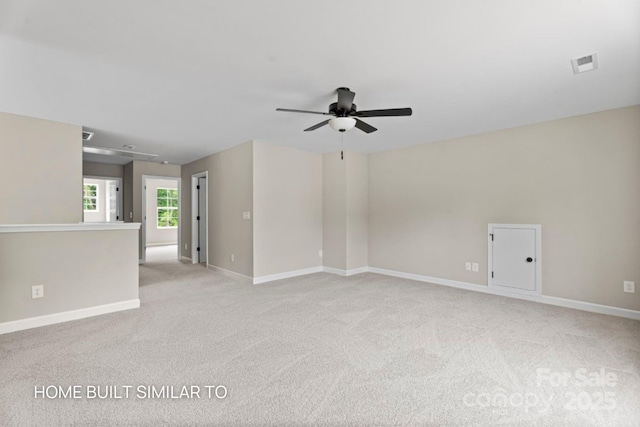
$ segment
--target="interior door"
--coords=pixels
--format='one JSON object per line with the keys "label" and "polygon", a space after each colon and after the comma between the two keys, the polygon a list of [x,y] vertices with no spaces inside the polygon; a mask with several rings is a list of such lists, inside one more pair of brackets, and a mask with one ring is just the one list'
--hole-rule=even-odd
{"label": "interior door", "polygon": [[492,233],[492,263],[491,267],[492,285],[496,286],[528,291],[536,291],[536,278],[537,270],[536,265],[537,261],[536,256],[537,252],[536,229],[532,228],[503,228],[495,226]]}
{"label": "interior door", "polygon": [[206,210],[207,202],[207,184],[206,177],[198,177],[198,213],[197,217],[198,223],[198,246],[200,249],[198,252],[198,260],[200,263],[207,262],[207,208]]}
{"label": "interior door", "polygon": [[106,183],[107,193],[106,197],[107,199],[107,203],[106,222],[115,222],[119,220],[118,209],[118,185],[117,181],[107,180]]}

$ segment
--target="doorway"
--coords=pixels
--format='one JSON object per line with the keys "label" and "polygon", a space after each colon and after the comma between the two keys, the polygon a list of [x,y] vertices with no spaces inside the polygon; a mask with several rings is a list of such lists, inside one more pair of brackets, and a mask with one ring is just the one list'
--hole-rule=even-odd
{"label": "doorway", "polygon": [[191,245],[192,263],[203,263],[206,267],[208,263],[208,204],[207,199],[208,175],[206,171],[192,175],[192,181],[191,185],[192,189],[192,234]]}
{"label": "doorway", "polygon": [[531,294],[540,294],[541,290],[541,225],[521,224],[489,224],[488,255],[489,266],[488,271],[488,279],[489,287],[499,289]]}
{"label": "doorway", "polygon": [[122,212],[122,178],[90,176],[83,176],[83,222],[114,222],[123,221]]}
{"label": "doorway", "polygon": [[166,260],[167,255],[177,260],[179,259],[178,243],[180,239],[180,178],[142,175],[142,223],[141,230],[142,234],[141,241],[143,246],[142,255],[142,262],[155,261],[154,256],[161,254],[161,258]]}

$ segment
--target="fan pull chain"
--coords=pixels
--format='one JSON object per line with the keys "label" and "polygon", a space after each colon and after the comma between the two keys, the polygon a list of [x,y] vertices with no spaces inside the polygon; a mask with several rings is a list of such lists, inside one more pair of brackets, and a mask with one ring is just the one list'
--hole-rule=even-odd
{"label": "fan pull chain", "polygon": [[341,160],[344,160],[344,131],[342,131],[340,132],[341,136]]}

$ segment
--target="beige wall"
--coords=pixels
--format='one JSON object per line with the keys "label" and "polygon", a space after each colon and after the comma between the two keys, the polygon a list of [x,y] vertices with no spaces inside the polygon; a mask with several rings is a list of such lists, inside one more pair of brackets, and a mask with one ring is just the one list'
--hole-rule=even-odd
{"label": "beige wall", "polygon": [[360,153],[351,151],[347,151],[344,158],[346,162],[346,214],[347,218],[346,237],[346,269],[349,270],[368,266],[368,154]]}
{"label": "beige wall", "polygon": [[[253,233],[252,220],[244,220],[241,214],[245,211],[253,212],[253,142],[249,142],[182,166],[182,216],[181,221],[182,231],[180,248],[182,256],[191,258],[191,175],[208,170],[208,264],[248,276],[253,278]],[[235,254],[235,261],[231,261],[230,254]]]}
{"label": "beige wall", "polygon": [[[0,234],[0,323],[108,304],[138,299],[138,276],[136,230],[123,230],[36,232],[7,232],[5,227]],[[0,113],[0,163],[0,177],[13,185],[5,187],[1,196],[8,209],[0,209],[0,224],[76,224],[71,228],[82,227],[82,183],[83,177],[81,126]],[[32,285],[44,285],[44,298],[31,299]]]}
{"label": "beige wall", "polygon": [[80,126],[21,116],[0,112],[0,181],[12,184],[3,186],[0,196],[6,208],[0,209],[0,224],[29,224],[78,223],[82,221],[82,143]]}
{"label": "beige wall", "polygon": [[108,177],[112,177],[123,178],[123,171],[124,167],[121,165],[102,163],[87,161],[83,161],[83,176]]}
{"label": "beige wall", "polygon": [[[100,231],[44,232],[22,233],[0,233],[0,323],[107,304],[138,299],[138,264],[136,250],[137,230]],[[35,285],[44,285],[44,298],[31,299],[31,287]]]}
{"label": "beige wall", "polygon": [[323,184],[322,189],[323,199],[322,203],[323,211],[322,231],[323,235],[323,266],[343,270],[347,269],[347,217],[346,213],[347,193],[346,176],[347,166],[345,161],[340,159],[340,152],[323,154]]}
{"label": "beige wall", "polygon": [[323,238],[324,266],[341,270],[350,270],[368,266],[368,155],[352,151],[346,150],[342,160],[340,152],[328,153],[323,155]]}
{"label": "beige wall", "polygon": [[[542,293],[548,295],[638,310],[640,306],[640,294],[623,293],[622,280],[640,280],[640,111],[640,105],[533,125],[369,155],[369,266],[487,285],[487,223],[526,223],[542,225]],[[478,273],[464,271],[465,262],[478,262],[481,268]]]}
{"label": "beige wall", "polygon": [[253,233],[254,273],[256,277],[322,266],[322,259],[318,256],[322,246],[322,154],[254,141],[253,148]]}
{"label": "beige wall", "polygon": [[177,227],[173,228],[158,228],[157,223],[157,188],[166,188],[173,189],[178,188],[178,184],[177,180],[152,179],[147,179],[146,206],[147,227],[146,232],[146,243],[147,247],[151,246],[168,245],[173,245],[177,244],[178,235],[178,231]]}

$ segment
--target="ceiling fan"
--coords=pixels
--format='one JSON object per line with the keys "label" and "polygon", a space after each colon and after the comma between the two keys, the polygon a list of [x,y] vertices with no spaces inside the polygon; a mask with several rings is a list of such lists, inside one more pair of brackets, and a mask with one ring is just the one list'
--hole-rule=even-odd
{"label": "ceiling fan", "polygon": [[304,113],[326,115],[333,117],[306,129],[303,131],[312,131],[329,124],[331,128],[340,132],[344,132],[355,127],[367,133],[375,132],[378,129],[370,125],[359,119],[359,117],[378,117],[401,116],[412,116],[412,108],[402,108],[371,110],[357,111],[357,106],[353,102],[355,95],[349,88],[342,87],[337,89],[338,101],[329,106],[328,112],[321,112],[293,109],[277,108],[276,111]]}

